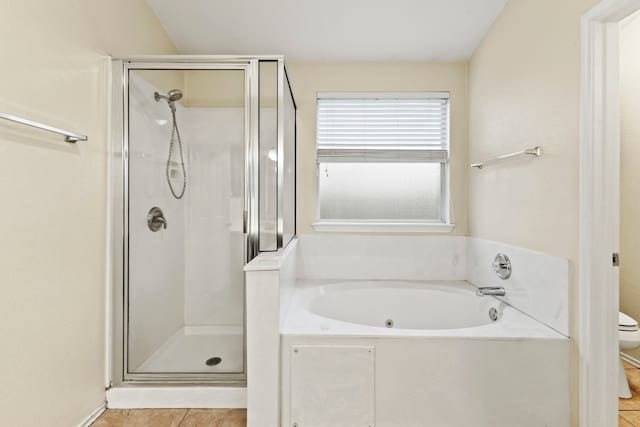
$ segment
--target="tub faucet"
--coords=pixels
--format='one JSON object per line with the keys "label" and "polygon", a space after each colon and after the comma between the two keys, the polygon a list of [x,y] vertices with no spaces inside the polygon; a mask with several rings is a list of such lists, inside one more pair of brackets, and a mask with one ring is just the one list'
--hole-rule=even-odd
{"label": "tub faucet", "polygon": [[489,295],[490,296],[505,296],[506,294],[504,287],[478,287],[477,292],[476,290],[476,295],[481,296]]}

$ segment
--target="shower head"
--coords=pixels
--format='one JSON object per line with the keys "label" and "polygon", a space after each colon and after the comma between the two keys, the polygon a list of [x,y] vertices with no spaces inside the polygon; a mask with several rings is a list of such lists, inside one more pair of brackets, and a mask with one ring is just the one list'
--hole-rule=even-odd
{"label": "shower head", "polygon": [[163,99],[167,100],[170,103],[174,102],[182,98],[183,95],[180,89],[173,89],[169,91],[167,95],[164,95],[157,92],[154,92],[154,97],[156,101]]}
{"label": "shower head", "polygon": [[183,94],[182,94],[181,90],[177,89],[173,89],[168,92],[168,98],[170,102],[176,101],[182,98]]}

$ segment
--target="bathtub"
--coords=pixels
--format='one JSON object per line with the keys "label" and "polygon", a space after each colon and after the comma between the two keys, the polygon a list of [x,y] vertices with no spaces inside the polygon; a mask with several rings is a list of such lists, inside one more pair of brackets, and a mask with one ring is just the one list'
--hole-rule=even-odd
{"label": "bathtub", "polygon": [[[537,338],[560,339],[564,336],[492,296],[476,296],[476,287],[465,281],[439,282],[384,281],[303,281],[298,284],[287,311],[282,331],[286,335],[304,334],[374,336],[415,336],[489,338]],[[496,317],[492,318],[492,310]]]}
{"label": "bathtub", "polygon": [[287,305],[281,328],[281,426],[353,426],[406,427],[419,426],[564,427],[569,425],[569,339],[561,334],[494,297],[476,295],[476,287],[465,281],[437,282],[386,281],[303,281],[298,281]]}

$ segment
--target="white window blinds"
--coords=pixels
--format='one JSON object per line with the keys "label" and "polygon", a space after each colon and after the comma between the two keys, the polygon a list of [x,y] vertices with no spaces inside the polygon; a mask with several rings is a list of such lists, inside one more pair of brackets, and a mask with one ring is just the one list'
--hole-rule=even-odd
{"label": "white window blinds", "polygon": [[447,93],[411,94],[319,94],[317,102],[317,138],[319,162],[346,162],[350,161],[385,162],[391,161],[440,162],[446,161],[448,156],[449,120],[449,98]]}

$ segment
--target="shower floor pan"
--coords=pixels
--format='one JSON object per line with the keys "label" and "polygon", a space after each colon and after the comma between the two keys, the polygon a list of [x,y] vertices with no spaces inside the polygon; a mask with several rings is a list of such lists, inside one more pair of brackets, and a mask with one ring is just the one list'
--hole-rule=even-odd
{"label": "shower floor pan", "polygon": [[243,328],[239,326],[185,326],[179,330],[162,345],[147,359],[134,369],[134,373],[243,373],[244,361],[244,345]]}

